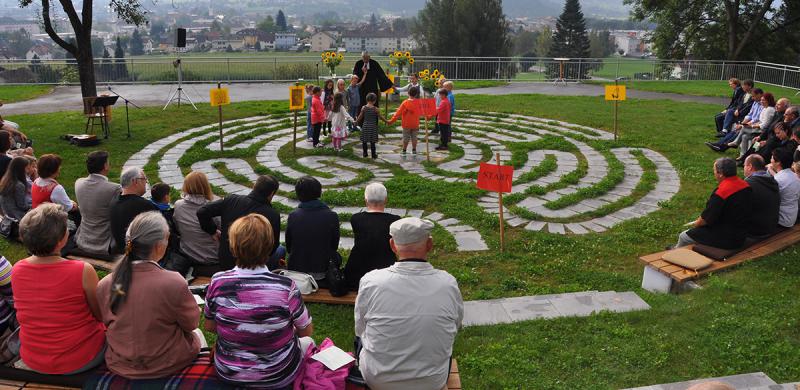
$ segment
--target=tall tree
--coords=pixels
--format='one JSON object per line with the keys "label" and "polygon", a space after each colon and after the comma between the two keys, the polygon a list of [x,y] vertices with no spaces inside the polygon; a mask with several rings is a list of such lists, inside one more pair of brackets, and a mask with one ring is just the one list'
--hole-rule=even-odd
{"label": "tall tree", "polygon": [[130,40],[129,45],[130,55],[144,55],[144,43],[142,38],[138,30],[139,29],[135,29]]}
{"label": "tall tree", "polygon": [[430,55],[443,56],[506,56],[510,54],[511,43],[508,33],[508,23],[502,11],[502,0],[428,0],[425,6],[418,14],[418,20],[414,27],[414,33],[421,46],[422,51]]}
{"label": "tall tree", "polygon": [[370,17],[369,26],[372,30],[377,29],[378,24],[378,20],[375,14],[373,12]]}
{"label": "tall tree", "polygon": [[552,45],[553,36],[553,32],[548,26],[544,26],[538,33],[538,36],[534,47],[534,51],[537,55],[542,57],[547,56]]}
{"label": "tall tree", "polygon": [[[60,7],[66,15],[71,29],[75,37],[74,43],[70,43],[60,36],[53,26],[53,15],[51,15],[51,0],[41,0],[40,17],[46,32],[51,39],[75,58],[77,64],[82,96],[87,97],[96,96],[96,88],[91,36],[93,20],[93,0],[82,0],[82,8],[80,14],[71,0],[59,0]],[[138,26],[146,21],[145,14],[138,0],[109,0],[109,8],[124,22]],[[39,0],[19,0],[20,7],[27,7]]]}
{"label": "tall tree", "polygon": [[265,32],[274,32],[276,31],[276,27],[275,22],[272,16],[270,15],[269,15],[257,25],[257,28]]}
{"label": "tall tree", "polygon": [[513,51],[514,55],[521,55],[527,53],[536,53],[535,49],[536,43],[538,36],[538,32],[527,31],[525,30],[521,30],[514,36],[513,41]]}
{"label": "tall tree", "polygon": [[166,28],[164,23],[160,21],[153,21],[150,25],[150,36],[157,39],[158,37],[166,31]]}
{"label": "tall tree", "polygon": [[120,37],[117,37],[115,50],[114,54],[115,60],[114,73],[117,79],[127,79],[128,76],[127,67],[124,57],[125,57],[125,53],[123,47]]}
{"label": "tall tree", "polygon": [[287,25],[287,21],[285,15],[282,10],[279,10],[275,18],[275,24],[277,28],[278,31],[287,31],[288,27]]}
{"label": "tall tree", "polygon": [[735,60],[762,59],[777,61],[787,57],[794,61],[800,48],[798,41],[798,24],[800,24],[800,3],[795,0],[729,0],[707,1],[679,0],[671,1],[649,0],[625,0],[625,4],[632,6],[632,16],[638,20],[649,20],[657,24],[652,39],[656,53],[663,58],[683,58],[690,56],[706,59],[722,59]]}
{"label": "tall tree", "polygon": [[556,23],[556,28],[553,38],[552,44],[549,51],[549,56],[554,57],[581,58],[585,58],[589,57],[590,51],[590,44],[586,29],[584,16],[581,10],[579,0],[566,0],[564,8]]}
{"label": "tall tree", "polygon": [[608,30],[599,31],[595,30],[589,34],[590,46],[590,56],[593,58],[604,58],[610,55],[616,51],[616,45],[614,39]]}

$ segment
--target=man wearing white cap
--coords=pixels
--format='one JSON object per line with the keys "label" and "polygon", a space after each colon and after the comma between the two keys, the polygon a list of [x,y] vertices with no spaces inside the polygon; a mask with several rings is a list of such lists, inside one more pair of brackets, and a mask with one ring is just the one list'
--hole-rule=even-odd
{"label": "man wearing white cap", "polygon": [[391,267],[369,272],[361,280],[355,307],[355,331],[362,344],[362,349],[359,355],[359,368],[368,386],[374,390],[414,389],[425,390],[439,390],[444,388],[449,374],[449,363],[454,339],[463,319],[463,304],[461,295],[455,278],[443,270],[436,270],[426,259],[433,246],[433,242],[430,234],[434,225],[429,221],[416,218],[403,218],[390,225],[390,246],[399,258]]}

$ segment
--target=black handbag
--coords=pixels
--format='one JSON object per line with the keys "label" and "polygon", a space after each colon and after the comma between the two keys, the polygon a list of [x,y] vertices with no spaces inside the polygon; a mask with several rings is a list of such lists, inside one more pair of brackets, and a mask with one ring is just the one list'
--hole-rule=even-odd
{"label": "black handbag", "polygon": [[326,273],[326,278],[331,296],[338,297],[346,295],[348,292],[347,284],[343,273],[340,267],[341,267],[342,260],[341,255],[337,252],[335,252],[329,263],[328,269]]}
{"label": "black handbag", "polygon": [[5,216],[0,219],[0,236],[10,240],[17,240],[19,235],[18,230],[19,227],[18,222],[16,219]]}

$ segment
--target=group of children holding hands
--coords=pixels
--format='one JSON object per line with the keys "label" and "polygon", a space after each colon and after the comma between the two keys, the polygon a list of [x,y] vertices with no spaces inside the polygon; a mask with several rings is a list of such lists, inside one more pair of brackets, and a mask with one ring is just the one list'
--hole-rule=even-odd
{"label": "group of children holding hands", "polygon": [[[342,151],[342,144],[351,131],[360,130],[360,140],[362,144],[363,157],[368,158],[368,149],[373,159],[377,159],[376,146],[378,139],[378,119],[390,126],[401,118],[403,148],[402,155],[407,154],[408,143],[412,144],[412,154],[416,154],[420,119],[423,114],[417,101],[421,92],[418,86],[408,88],[408,99],[403,102],[392,117],[388,120],[382,116],[376,104],[377,96],[373,93],[367,94],[365,105],[361,105],[360,87],[364,80],[353,74],[349,85],[346,89],[344,80],[339,79],[334,92],[334,82],[330,79],[326,80],[323,88],[312,85],[306,85],[307,127],[307,139],[315,147],[325,147],[320,141],[320,135],[326,136],[330,134],[334,151]],[[455,108],[452,82],[448,81],[437,91],[436,102],[436,123],[435,132],[440,132],[440,143],[435,150],[447,150],[452,135],[451,121]],[[362,123],[360,128],[355,124]]]}

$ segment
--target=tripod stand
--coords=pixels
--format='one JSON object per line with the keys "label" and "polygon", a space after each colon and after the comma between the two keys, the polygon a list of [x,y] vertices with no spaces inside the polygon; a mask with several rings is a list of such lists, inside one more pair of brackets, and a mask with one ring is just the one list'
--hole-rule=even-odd
{"label": "tripod stand", "polygon": [[183,76],[182,73],[182,63],[180,58],[173,62],[173,66],[177,68],[178,82],[178,86],[175,92],[171,93],[162,111],[166,109],[173,101],[177,101],[178,108],[180,107],[182,98],[183,99],[187,100],[192,106],[196,111],[197,109],[194,103],[189,96],[189,95],[183,92],[182,83]]}
{"label": "tripod stand", "polygon": [[126,121],[127,131],[127,138],[130,138],[131,136],[129,117],[129,104],[134,106],[136,108],[142,108],[137,105],[121,95],[120,96],[117,92],[112,89],[110,85],[106,87],[109,91],[113,93],[120,98],[125,102]]}

